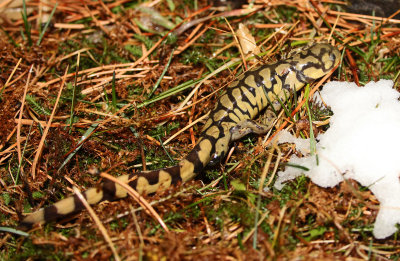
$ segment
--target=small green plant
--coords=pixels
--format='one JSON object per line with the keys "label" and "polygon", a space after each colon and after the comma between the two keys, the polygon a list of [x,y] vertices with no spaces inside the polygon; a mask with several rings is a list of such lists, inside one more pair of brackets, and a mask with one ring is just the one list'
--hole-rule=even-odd
{"label": "small green plant", "polygon": [[[27,10],[26,5],[26,0],[24,0],[22,1],[23,5],[23,9],[21,13],[24,25],[24,28],[26,36],[28,41],[28,45],[29,47],[32,46],[31,29],[31,25],[28,20]],[[24,36],[22,29],[21,31],[23,38]]]}
{"label": "small green plant", "polygon": [[26,100],[33,110],[39,115],[47,115],[47,116],[51,115],[51,111],[42,106],[39,102],[37,102],[36,98],[34,96],[28,95],[26,96]]}

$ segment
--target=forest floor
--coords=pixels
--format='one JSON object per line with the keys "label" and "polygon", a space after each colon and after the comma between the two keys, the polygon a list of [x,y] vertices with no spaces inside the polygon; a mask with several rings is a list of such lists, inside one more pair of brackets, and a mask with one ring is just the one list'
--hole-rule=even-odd
{"label": "forest floor", "polygon": [[[309,137],[309,128],[302,128],[299,123],[309,118],[306,107],[302,106],[291,118],[292,110],[305,99],[305,90],[300,91],[287,104],[270,133],[263,136],[249,135],[233,144],[228,156],[221,163],[209,168],[193,181],[143,197],[157,215],[142,208],[133,197],[92,206],[101,225],[85,210],[62,221],[35,227],[28,233],[15,229],[23,216],[72,194],[74,186],[81,191],[99,184],[104,179],[90,171],[94,168],[115,176],[176,165],[195,145],[208,114],[228,84],[249,68],[285,58],[289,51],[312,42],[328,42],[338,47],[342,55],[339,67],[328,79],[355,82],[360,85],[380,79],[393,79],[397,90],[400,70],[400,20],[348,13],[344,2],[331,0],[312,1],[258,0],[241,6],[215,7],[204,1],[173,0],[142,2],[124,0],[110,1],[50,1],[50,8],[38,13],[39,1],[29,1],[20,18],[11,21],[3,11],[0,35],[0,260],[174,260],[324,260],[337,259],[360,260],[398,260],[400,256],[399,232],[384,240],[375,240],[371,230],[380,204],[369,190],[352,181],[327,189],[319,187],[303,176],[290,182],[280,191],[272,188],[277,170],[283,170],[289,156],[296,152],[291,144],[270,147],[271,137],[283,126],[299,136]],[[320,133],[328,128],[329,111],[311,105],[311,119],[320,123],[317,128]],[[246,55],[240,42],[239,35],[255,38],[260,53]],[[325,83],[315,82],[310,88],[319,87]],[[263,171],[268,176],[260,186]]]}

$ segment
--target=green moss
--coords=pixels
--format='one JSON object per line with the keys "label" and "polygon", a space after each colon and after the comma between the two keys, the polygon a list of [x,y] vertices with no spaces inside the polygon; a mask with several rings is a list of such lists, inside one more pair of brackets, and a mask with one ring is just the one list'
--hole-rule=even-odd
{"label": "green moss", "polygon": [[35,199],[38,199],[43,198],[44,194],[40,191],[36,191],[32,193],[32,197]]}
{"label": "green moss", "polygon": [[209,53],[204,50],[204,48],[196,47],[192,47],[194,48],[188,48],[182,55],[183,58],[181,59],[182,63],[187,64],[195,64],[193,65],[201,64],[205,65],[209,70],[211,72],[213,71],[221,65],[219,61],[215,58],[210,58]]}
{"label": "green moss", "polygon": [[[56,252],[54,248],[50,245],[37,245],[33,244],[31,240],[27,238],[21,246],[22,250],[17,251],[17,249],[13,247],[8,247],[7,251],[3,252],[4,251],[0,252],[0,260],[11,260],[9,261],[18,260],[29,260],[27,259],[34,260],[69,260],[62,252]],[[13,236],[10,240],[9,238],[8,246],[16,246],[19,244]]]}
{"label": "green moss", "polygon": [[2,193],[1,196],[5,205],[7,205],[11,202],[11,198],[9,193]]}
{"label": "green moss", "polygon": [[237,222],[249,229],[254,225],[254,211],[251,211],[247,203],[243,201],[228,201],[230,202],[225,202],[218,206],[218,209],[213,209],[213,211],[207,211],[208,215],[207,216],[209,220],[214,222],[222,231],[226,223],[230,221]]}
{"label": "green moss", "polygon": [[153,43],[150,39],[150,38],[147,37],[142,35],[135,34],[132,36],[138,40],[144,43],[147,49],[148,50],[152,48],[153,47]]}
{"label": "green moss", "polygon": [[299,12],[298,12],[297,8],[288,6],[280,6],[277,8],[273,10],[278,14],[278,18],[279,18],[281,22],[289,22],[296,21],[299,19],[298,16]]}
{"label": "green moss", "polygon": [[143,55],[142,52],[142,48],[140,46],[132,45],[126,45],[125,44],[124,49],[128,51],[133,55],[138,58],[139,58]]}

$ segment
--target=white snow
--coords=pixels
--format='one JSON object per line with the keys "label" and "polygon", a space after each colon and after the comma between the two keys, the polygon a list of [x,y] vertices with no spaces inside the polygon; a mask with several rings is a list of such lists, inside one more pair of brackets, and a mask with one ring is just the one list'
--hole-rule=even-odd
{"label": "white snow", "polygon": [[[345,179],[354,179],[364,186],[368,187],[380,202],[380,209],[374,225],[373,235],[380,240],[389,236],[397,231],[395,225],[400,223],[400,158],[399,154],[400,146],[400,93],[393,89],[393,82],[388,80],[381,80],[377,82],[371,82],[363,87],[357,87],[355,83],[339,82],[330,82],[326,84],[321,92],[321,96],[324,102],[330,107],[334,114],[330,120],[330,127],[325,133],[318,136],[317,151],[320,164],[316,164],[316,156],[308,156],[301,158],[294,156],[290,158],[290,163],[307,167],[310,171],[305,171],[299,168],[287,166],[285,171],[278,173],[278,178],[275,184],[275,188],[282,189],[284,182],[304,174],[316,184],[323,187],[333,187]],[[294,144],[293,137],[288,138],[287,133],[279,138],[279,143],[289,142]]]}

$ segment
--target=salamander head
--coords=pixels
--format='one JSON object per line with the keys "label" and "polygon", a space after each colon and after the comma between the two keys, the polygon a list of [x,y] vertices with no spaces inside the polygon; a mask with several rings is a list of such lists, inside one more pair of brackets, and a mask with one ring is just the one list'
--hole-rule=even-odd
{"label": "salamander head", "polygon": [[308,48],[296,54],[290,58],[292,64],[297,72],[301,77],[306,82],[310,83],[321,77],[325,75],[335,67],[340,61],[340,53],[338,49],[332,45],[323,43],[318,43],[320,44],[315,44]]}

